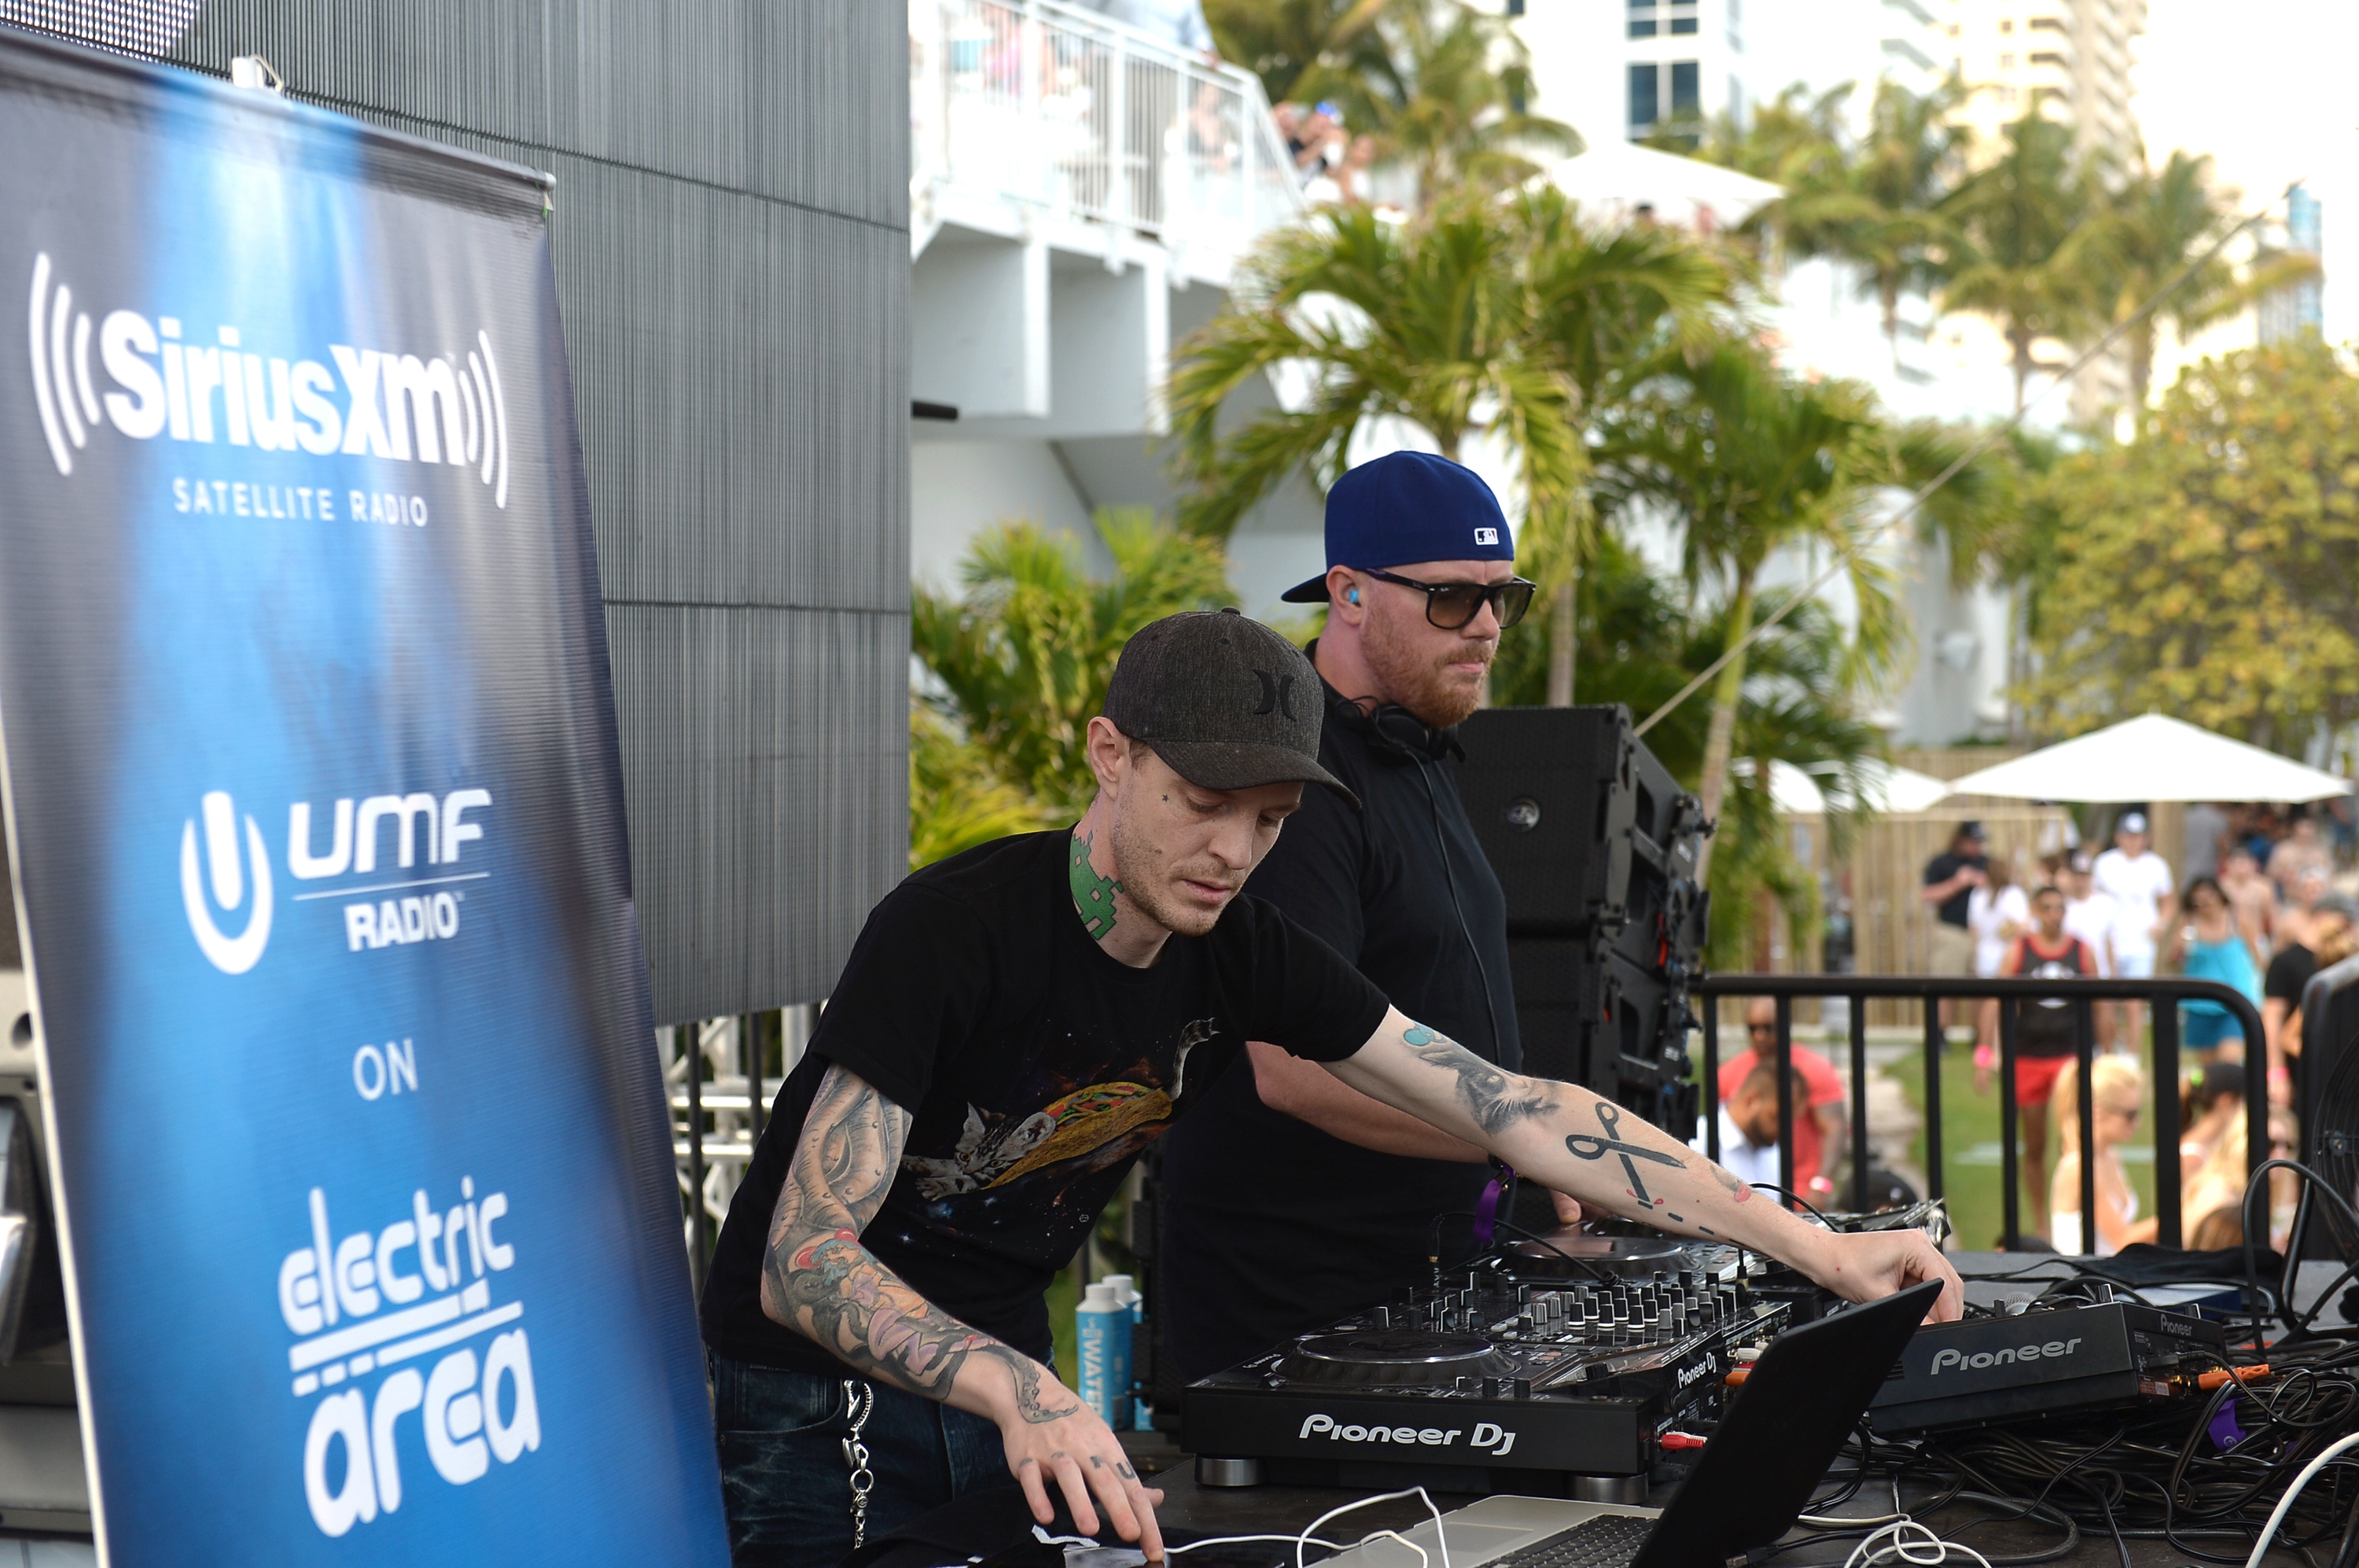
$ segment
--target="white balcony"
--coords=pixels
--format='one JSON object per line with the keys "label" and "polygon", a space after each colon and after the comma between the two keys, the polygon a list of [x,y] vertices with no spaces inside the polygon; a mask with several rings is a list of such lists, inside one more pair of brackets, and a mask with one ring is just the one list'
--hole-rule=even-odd
{"label": "white balcony", "polygon": [[[1237,261],[1267,232],[1299,220],[1304,210],[1291,161],[1256,77],[1060,0],[909,0],[911,135],[911,396],[958,410],[955,421],[924,419],[912,425],[912,572],[946,587],[976,528],[1020,516],[1073,534],[1093,560],[1100,554],[1089,517],[1095,506],[1169,507],[1172,498],[1159,445],[1168,425],[1160,401],[1174,343],[1218,312]],[[1310,537],[1272,571],[1290,570],[1317,550],[1317,499],[1304,492],[1287,506],[1265,505],[1253,522]]]}
{"label": "white balcony", "polygon": [[1290,161],[1257,79],[1092,13],[1051,0],[909,0],[912,254],[922,255],[947,223],[1010,239],[1044,238],[1058,245],[1118,256],[1132,240],[1151,239],[1184,271],[1203,281],[1223,282],[1229,264],[1263,232],[1298,217],[1302,206]]}

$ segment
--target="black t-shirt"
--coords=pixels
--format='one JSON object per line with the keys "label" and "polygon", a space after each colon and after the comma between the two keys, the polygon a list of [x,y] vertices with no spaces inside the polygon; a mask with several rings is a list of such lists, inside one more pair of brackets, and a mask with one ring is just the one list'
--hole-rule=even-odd
{"label": "black t-shirt", "polygon": [[[2025,1058],[2049,1058],[2071,1056],[2077,1053],[2078,1026],[2075,1006],[2060,996],[2018,1000],[2017,1052]],[[2044,950],[2036,934],[2027,934],[2014,942],[2015,974],[2022,977],[2056,978],[2093,976],[2099,972],[2093,954],[2081,940],[2067,935],[2061,951],[2051,953]]]}
{"label": "black t-shirt", "polygon": [[787,1081],[723,1226],[701,1307],[705,1341],[736,1360],[840,1375],[833,1355],[762,1313],[758,1291],[769,1220],[816,1088],[829,1063],[841,1064],[914,1115],[898,1174],[863,1239],[869,1250],[939,1308],[1039,1359],[1051,1353],[1044,1287],[1076,1251],[1137,1154],[1198,1103],[1252,1037],[1316,1060],[1339,1060],[1357,1051],[1383,1022],[1387,1000],[1327,946],[1252,896],[1239,897],[1206,937],[1170,937],[1153,966],[1136,970],[1105,954],[1083,931],[1070,893],[1066,831],[1002,839],[913,874],[872,910],[803,1061]]}
{"label": "black t-shirt", "polygon": [[2308,984],[2317,972],[2319,965],[2315,953],[2304,945],[2289,943],[2273,953],[2267,967],[2264,986],[2265,998],[2280,998],[2298,1009]]}
{"label": "black t-shirt", "polygon": [[[1924,871],[1921,885],[1929,887],[1948,881],[1964,867],[1986,868],[1986,857],[1978,855],[1963,856],[1946,852],[1930,861]],[[1973,887],[1967,886],[1936,906],[1938,920],[1962,929],[1968,927],[1968,913]]]}
{"label": "black t-shirt", "polygon": [[[1206,1102],[1164,1145],[1159,1158],[1168,1210],[1159,1277],[1186,1282],[1154,1305],[1163,1315],[1166,1345],[1183,1377],[1203,1377],[1427,1277],[1435,1216],[1472,1210],[1491,1173],[1486,1164],[1409,1159],[1353,1146],[1262,1103],[1248,1062],[1211,1086]],[[1505,898],[1468,822],[1455,786],[1456,762],[1381,757],[1363,727],[1331,718],[1323,730],[1320,761],[1362,799],[1361,811],[1321,790],[1309,793],[1247,886],[1376,979],[1401,1011],[1513,1070],[1522,1062],[1506,953]],[[1462,1257],[1472,1226],[1462,1218],[1445,1222],[1444,1249]]]}

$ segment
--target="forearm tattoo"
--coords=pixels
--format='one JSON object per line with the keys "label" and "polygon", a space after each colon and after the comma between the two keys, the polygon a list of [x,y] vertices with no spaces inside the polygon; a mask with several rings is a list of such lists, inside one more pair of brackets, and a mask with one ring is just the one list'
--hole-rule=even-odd
{"label": "forearm tattoo", "polygon": [[970,1363],[997,1363],[1007,1370],[1022,1418],[1035,1423],[1060,1419],[1080,1407],[1071,1395],[1045,1380],[1039,1365],[1012,1348],[940,1311],[875,1258],[859,1239],[888,1192],[910,1126],[910,1114],[841,1068],[831,1068],[818,1089],[774,1214],[764,1266],[762,1301],[766,1314],[822,1345],[853,1367],[908,1391],[945,1400]]}
{"label": "forearm tattoo", "polygon": [[1558,1105],[1546,1087],[1547,1081],[1525,1078],[1508,1073],[1477,1056],[1450,1038],[1421,1024],[1411,1024],[1401,1036],[1414,1056],[1426,1062],[1456,1073],[1458,1095],[1483,1130],[1495,1135],[1522,1120],[1553,1113]]}

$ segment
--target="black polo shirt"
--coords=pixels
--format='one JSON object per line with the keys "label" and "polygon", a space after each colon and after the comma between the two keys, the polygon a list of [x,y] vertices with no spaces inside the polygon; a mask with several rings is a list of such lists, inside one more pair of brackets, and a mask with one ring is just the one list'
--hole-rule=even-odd
{"label": "black polo shirt", "polygon": [[[1430,1227],[1437,1214],[1472,1210],[1490,1175],[1488,1165],[1412,1160],[1352,1146],[1262,1103],[1247,1065],[1219,1079],[1163,1144],[1162,1173],[1168,1202],[1159,1269],[1166,1345],[1183,1377],[1198,1378],[1391,1294],[1430,1274]],[[1310,789],[1246,887],[1338,950],[1409,1017],[1440,1029],[1484,1057],[1515,1069],[1521,1061],[1507,957],[1504,896],[1468,822],[1457,790],[1454,741],[1440,756],[1386,754],[1367,725],[1337,717],[1332,688],[1319,760],[1363,800],[1357,811],[1324,789]],[[1470,1221],[1456,1219],[1443,1230],[1450,1257],[1462,1256],[1470,1245]]]}

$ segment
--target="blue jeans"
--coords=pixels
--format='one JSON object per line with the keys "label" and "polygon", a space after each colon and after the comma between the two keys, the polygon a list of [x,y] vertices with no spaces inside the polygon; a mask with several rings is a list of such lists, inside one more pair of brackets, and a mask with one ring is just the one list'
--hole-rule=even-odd
{"label": "blue jeans", "polygon": [[[849,1432],[843,1378],[744,1363],[708,1351],[713,1386],[720,1467],[733,1561],[737,1568],[816,1568],[835,1563],[853,1549],[850,1475],[842,1446]],[[865,1518],[869,1541],[970,1492],[1013,1486],[996,1426],[988,1420],[872,1381],[875,1403],[863,1433],[874,1478]]]}

